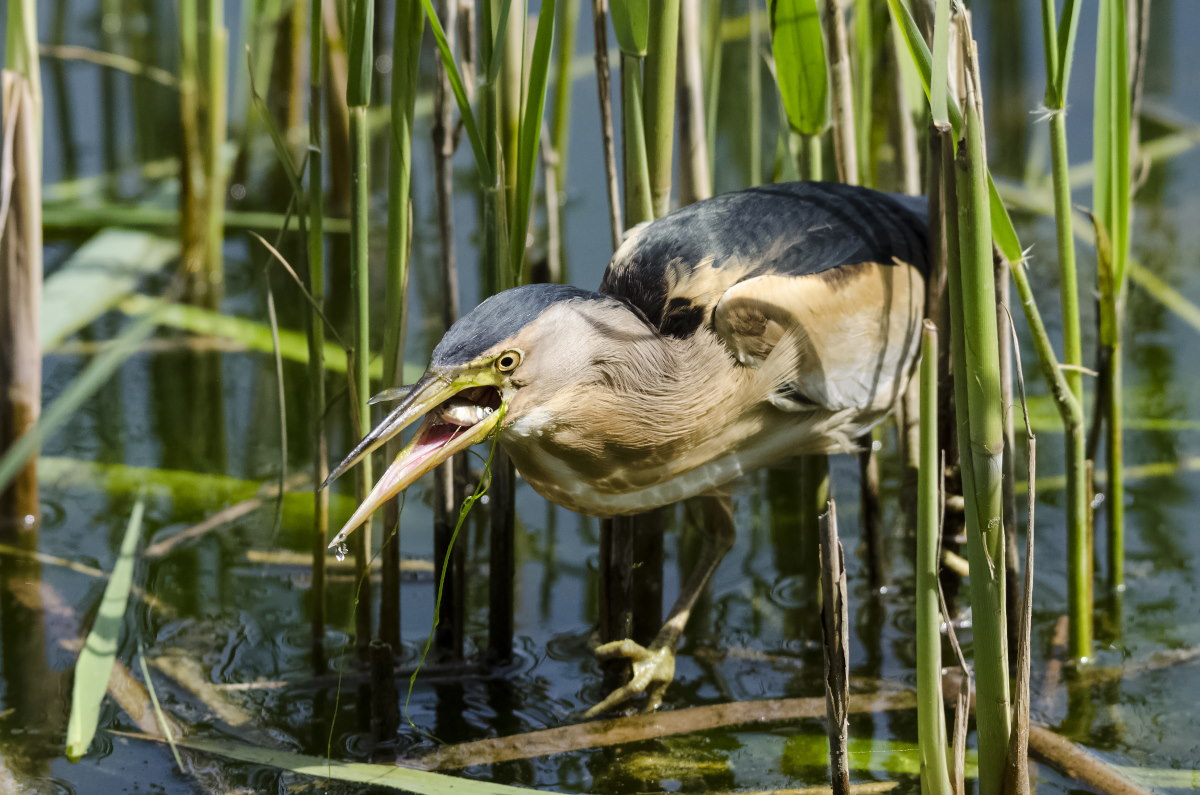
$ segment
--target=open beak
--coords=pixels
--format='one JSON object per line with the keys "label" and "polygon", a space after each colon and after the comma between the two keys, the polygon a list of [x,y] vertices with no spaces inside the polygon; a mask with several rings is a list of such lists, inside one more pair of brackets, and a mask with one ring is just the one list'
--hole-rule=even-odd
{"label": "open beak", "polygon": [[424,421],[411,441],[400,452],[344,526],[330,543],[329,548],[337,547],[375,511],[422,476],[455,454],[486,438],[497,426],[503,414],[500,392],[495,386],[477,386],[454,381],[435,373],[426,373],[394,410],[362,440],[332,472],[323,485],[327,485],[422,416]]}

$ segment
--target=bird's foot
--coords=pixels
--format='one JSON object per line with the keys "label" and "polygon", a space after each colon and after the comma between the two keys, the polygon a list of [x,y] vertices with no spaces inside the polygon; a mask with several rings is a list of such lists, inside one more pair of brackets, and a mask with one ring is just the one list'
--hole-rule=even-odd
{"label": "bird's foot", "polygon": [[628,658],[632,667],[632,675],[630,681],[615,690],[603,700],[585,712],[585,717],[591,718],[637,696],[646,695],[647,699],[642,711],[646,713],[652,712],[661,704],[667,687],[673,680],[675,664],[675,653],[673,647],[654,644],[647,648],[630,639],[624,639],[599,645],[593,652],[600,661]]}

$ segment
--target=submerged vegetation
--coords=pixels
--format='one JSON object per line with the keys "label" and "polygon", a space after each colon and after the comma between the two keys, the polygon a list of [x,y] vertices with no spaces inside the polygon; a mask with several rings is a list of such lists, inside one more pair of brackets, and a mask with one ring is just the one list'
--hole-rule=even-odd
{"label": "submerged vegetation", "polygon": [[[0,714],[0,789],[89,776],[50,765],[63,755],[131,787],[109,759],[148,760],[164,787],[284,787],[309,777],[418,792],[599,791],[782,789],[832,780],[834,791],[1030,792],[1029,754],[1044,760],[1039,787],[1140,793],[1143,787],[1195,786],[1194,729],[1177,697],[1157,695],[1154,720],[1186,728],[1161,748],[1138,748],[1097,713],[1133,709],[1121,682],[1155,671],[1188,688],[1200,641],[1189,607],[1200,588],[1200,550],[1154,503],[1159,487],[1186,513],[1200,506],[1193,455],[1196,401],[1142,389],[1159,374],[1193,395],[1196,373],[1151,362],[1130,297],[1180,320],[1181,347],[1198,328],[1194,276],[1162,268],[1179,253],[1141,245],[1132,207],[1172,167],[1192,169],[1199,129],[1144,105],[1150,0],[1024,3],[1041,21],[1045,119],[1011,119],[995,63],[1011,57],[1006,3],[972,3],[972,19],[949,0],[591,0],[345,0],[245,3],[229,29],[219,0],[10,2],[6,5],[0,194],[0,586],[5,711]],[[374,528],[329,554],[329,534],[373,483],[368,457],[349,494],[323,489],[331,456],[371,429],[375,400],[399,396],[433,343],[472,300],[527,282],[572,278],[588,287],[629,228],[719,191],[795,178],[831,179],[928,197],[932,259],[920,363],[894,419],[863,441],[858,474],[821,455],[759,477],[769,497],[737,504],[754,530],[737,547],[742,564],[698,617],[665,713],[578,724],[603,675],[585,647],[598,612],[600,639],[649,637],[661,622],[666,528],[705,519],[701,505],[569,528],[570,515],[533,497],[500,449],[440,467],[430,491],[387,506]],[[81,74],[103,85],[100,132],[75,107]],[[1015,137],[1032,153],[1016,166],[993,154]],[[1168,615],[1154,637],[1131,603]],[[1076,62],[1076,42],[1094,38],[1095,71]],[[1091,137],[1090,168],[1068,159]],[[1031,547],[1035,502],[1039,511],[1037,578]],[[1175,579],[1151,589],[1146,565]],[[676,558],[698,554],[681,539]]]}

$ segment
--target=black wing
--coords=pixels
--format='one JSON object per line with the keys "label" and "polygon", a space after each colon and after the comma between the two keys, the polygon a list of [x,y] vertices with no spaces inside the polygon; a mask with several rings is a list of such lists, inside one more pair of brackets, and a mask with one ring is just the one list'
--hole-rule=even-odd
{"label": "black wing", "polygon": [[799,182],[766,185],[719,196],[684,207],[635,231],[617,251],[602,280],[600,290],[639,308],[662,333],[686,337],[711,315],[712,309],[727,289],[746,279],[769,274],[797,276],[822,273],[842,265],[872,262],[890,265],[898,260],[916,267],[924,276],[928,271],[927,212],[924,198],[893,195],[839,183]]}

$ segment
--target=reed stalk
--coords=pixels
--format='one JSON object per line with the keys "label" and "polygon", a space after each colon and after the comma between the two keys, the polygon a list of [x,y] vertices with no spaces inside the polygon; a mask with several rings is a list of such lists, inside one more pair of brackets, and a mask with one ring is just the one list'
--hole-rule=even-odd
{"label": "reed stalk", "polygon": [[657,0],[650,5],[649,33],[645,64],[645,84],[644,109],[646,152],[652,199],[653,218],[661,217],[669,212],[674,145],[676,78],[680,0]]}
{"label": "reed stalk", "polygon": [[227,110],[227,76],[228,34],[223,21],[223,0],[209,0],[208,15],[206,79],[206,126],[204,164],[206,200],[206,233],[205,286],[208,306],[214,307],[218,305],[224,289],[223,245],[225,194],[225,170],[221,152],[226,138]]}
{"label": "reed stalk", "polygon": [[1005,562],[1001,479],[1003,450],[1003,411],[1000,400],[999,357],[995,311],[991,215],[974,44],[964,22],[960,37],[965,49],[964,118],[955,166],[955,190],[958,205],[959,245],[958,261],[950,269],[953,352],[956,372],[963,375],[955,379],[960,459],[966,505],[968,551],[978,687],[977,722],[979,737],[981,794],[988,795],[999,792],[1011,730],[1005,602]]}
{"label": "reed stalk", "polygon": [[703,70],[700,42],[701,22],[701,0],[682,0],[680,27],[680,55],[683,65],[680,75],[679,95],[680,135],[680,204],[684,205],[712,196],[709,146],[705,128]]}
{"label": "reed stalk", "polygon": [[[32,2],[13,0],[8,9],[7,60],[12,69],[3,70],[0,88],[0,158],[0,172],[11,176],[11,182],[0,186],[0,204],[6,211],[0,218],[0,384],[4,385],[0,399],[0,449],[11,452],[22,438],[32,433],[41,411],[42,361],[40,346],[42,263],[40,116],[40,85],[34,78],[38,70],[35,9]],[[36,444],[18,469],[0,482],[0,541],[27,549],[37,548],[40,513]]]}
{"label": "reed stalk", "polygon": [[[1064,18],[1059,24],[1053,0],[1042,0],[1042,24],[1047,80],[1044,102],[1050,115],[1049,125],[1063,332],[1063,354],[1064,376],[1075,402],[1082,402],[1082,350],[1078,284],[1073,226],[1066,125],[1066,103],[1080,3],[1070,0],[1063,7]],[[1071,621],[1070,654],[1081,658],[1091,656],[1092,642],[1091,558],[1086,555],[1090,507],[1087,498],[1085,449],[1077,444],[1070,444],[1067,452],[1068,611]],[[1064,424],[1070,422],[1070,416],[1063,415]],[[1075,434],[1067,432],[1073,442]]]}
{"label": "reed stalk", "polygon": [[595,59],[603,143],[611,241],[614,252],[620,245],[622,232],[620,195],[618,186],[611,98],[611,76],[608,59],[606,0],[592,0]]}
{"label": "reed stalk", "polygon": [[708,9],[705,22],[705,36],[706,52],[704,102],[707,146],[710,157],[710,171],[715,172],[715,158],[717,135],[717,124],[724,49],[724,40],[722,34],[722,17],[723,1],[717,0],[706,5]]}
{"label": "reed stalk", "polygon": [[[349,378],[352,427],[361,438],[371,431],[369,364],[370,357],[369,308],[370,294],[369,241],[370,158],[367,111],[370,102],[373,65],[374,0],[357,0],[352,4],[348,61],[347,103],[349,110],[350,147],[352,180],[351,207],[350,273],[353,301],[353,363]],[[360,660],[367,662],[372,634],[371,585],[368,568],[372,542],[372,522],[368,520],[352,542],[360,590],[355,608],[356,643]],[[358,499],[364,500],[373,482],[372,463],[367,457],[358,468]]]}
{"label": "reed stalk", "polygon": [[569,157],[568,153],[571,113],[571,98],[574,85],[571,69],[575,51],[575,39],[580,10],[581,0],[560,0],[557,5],[558,17],[556,21],[558,45],[555,66],[555,89],[553,113],[550,134],[551,147],[557,158],[555,187],[560,197],[566,192]]}
{"label": "reed stalk", "polygon": [[922,791],[928,795],[952,795],[947,756],[947,736],[942,692],[941,615],[938,597],[938,560],[940,544],[941,486],[938,429],[938,327],[926,319],[922,332],[920,374],[920,434],[917,497],[916,586],[917,658],[918,728],[921,763]]}
{"label": "reed stalk", "polygon": [[761,38],[761,16],[758,0],[749,0],[748,6],[749,30],[747,45],[747,130],[748,184],[757,185],[762,184],[762,78],[759,60],[759,49]]}
{"label": "reed stalk", "polygon": [[622,93],[622,137],[625,183],[625,204],[624,229],[628,229],[639,223],[654,220],[654,210],[643,112],[644,96],[641,58],[622,51],[621,58]]}
{"label": "reed stalk", "polygon": [[[444,575],[446,598],[442,601],[443,613],[437,617],[437,629],[434,640],[438,659],[455,661],[462,659],[463,649],[465,549],[460,545],[447,557],[456,524],[457,509],[464,499],[460,482],[465,480],[464,462],[452,459],[437,468],[434,480],[434,510],[435,566],[449,559]],[[453,96],[446,69],[439,58],[436,65],[433,123],[433,141],[437,210],[440,246],[441,319],[442,331],[447,330],[459,316],[458,291],[453,226],[453,177],[452,162],[457,143],[453,128]],[[440,0],[438,10],[450,49],[454,52],[457,36],[458,0]]]}
{"label": "reed stalk", "polygon": [[1126,16],[1123,3],[1105,0],[1101,4],[1098,18],[1093,146],[1096,173],[1093,188],[1093,205],[1097,223],[1108,233],[1108,260],[1100,253],[1100,273],[1109,277],[1101,281],[1100,319],[1101,355],[1106,364],[1102,369],[1102,388],[1108,399],[1104,411],[1106,421],[1108,586],[1116,594],[1124,589],[1124,514],[1122,342],[1124,319],[1124,299],[1129,258],[1131,214],[1130,154],[1133,140],[1131,118],[1132,92],[1137,82],[1131,84]]}
{"label": "reed stalk", "polygon": [[325,39],[322,22],[321,0],[310,0],[309,39],[309,117],[307,258],[308,262],[309,290],[314,305],[308,321],[309,367],[309,387],[313,406],[314,464],[311,613],[313,667],[316,674],[323,673],[326,667],[326,655],[324,641],[326,618],[326,589],[325,568],[326,546],[329,535],[329,490],[320,487],[328,476],[328,442],[325,419],[326,411],[325,365],[324,361],[325,329],[322,313],[325,298],[324,213],[324,155],[322,147],[323,44]]}
{"label": "reed stalk", "polygon": [[180,0],[179,11],[180,35],[180,73],[179,100],[182,137],[180,159],[180,228],[183,268],[188,277],[189,293],[198,293],[206,257],[205,208],[203,197],[204,175],[203,149],[201,144],[199,83],[200,79],[198,10],[198,0]]}
{"label": "reed stalk", "polygon": [[850,72],[851,59],[844,17],[839,0],[825,0],[825,31],[830,64],[834,148],[839,180],[851,184],[858,184],[859,178],[854,111],[854,88]]}
{"label": "reed stalk", "polygon": [[[397,388],[402,383],[405,332],[407,321],[407,300],[411,238],[411,203],[412,141],[421,39],[424,28],[424,16],[419,0],[400,0],[395,7],[393,38],[393,63],[390,106],[391,122],[388,187],[388,243],[386,269],[386,300],[387,311],[383,342],[384,386]],[[379,638],[394,650],[400,649],[400,586],[399,577],[400,555],[398,509],[394,509],[397,525],[389,521],[385,533],[380,601]],[[398,442],[385,455],[390,456],[399,450]]]}

